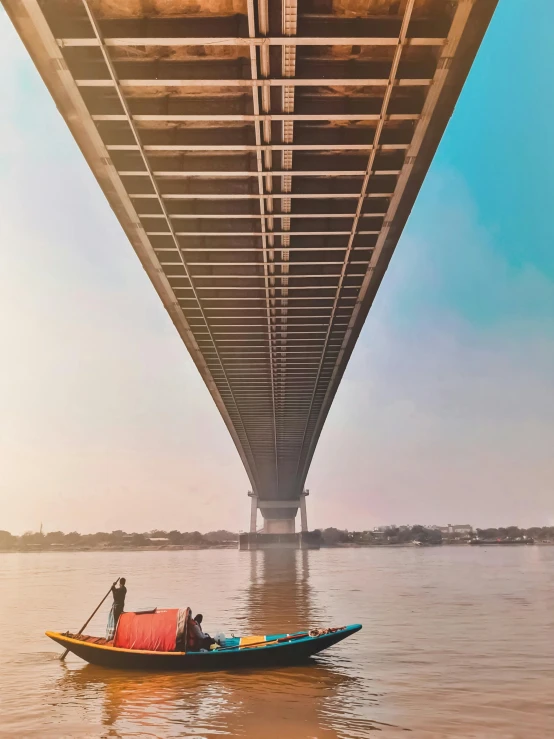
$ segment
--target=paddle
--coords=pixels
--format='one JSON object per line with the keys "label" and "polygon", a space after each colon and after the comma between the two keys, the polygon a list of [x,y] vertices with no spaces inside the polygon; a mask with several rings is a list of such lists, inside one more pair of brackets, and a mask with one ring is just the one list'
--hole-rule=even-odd
{"label": "paddle", "polygon": [[[108,597],[112,591],[112,587],[113,587],[119,582],[120,578],[117,579],[110,588],[110,589],[100,602],[99,604],[88,619],[77,633],[79,635],[81,634],[92,619],[96,614],[104,602]],[[60,659],[63,662],[69,651],[67,648],[61,656]]]}
{"label": "paddle", "polygon": [[236,649],[247,649],[252,647],[256,647],[264,645],[267,646],[279,643],[282,643],[299,639],[309,636],[308,632],[290,635],[270,641],[262,641],[244,645],[245,646],[231,647],[223,647],[214,651],[219,652]]}
{"label": "paddle", "polygon": [[[269,641],[262,641],[244,645],[245,646],[231,647],[224,647],[214,651],[220,652],[235,649],[247,649],[251,647],[266,646],[296,640],[310,636],[310,632],[304,632],[285,636],[281,638]],[[326,633],[344,630],[345,626],[326,631]],[[316,638],[325,634],[318,634],[313,636]]]}

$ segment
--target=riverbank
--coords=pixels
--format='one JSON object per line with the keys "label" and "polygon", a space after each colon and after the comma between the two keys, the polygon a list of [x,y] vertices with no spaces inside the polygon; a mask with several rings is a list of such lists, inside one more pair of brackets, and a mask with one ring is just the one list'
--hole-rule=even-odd
{"label": "riverbank", "polygon": [[[21,535],[15,535],[0,529],[0,552],[107,551],[111,552],[134,551],[168,551],[222,549],[236,549],[239,543],[239,534],[224,528],[203,533],[197,531],[185,532],[155,529],[140,533],[130,533],[120,530],[82,534],[75,531],[67,533],[60,531],[44,532],[41,525],[39,532],[27,532]],[[321,548],[390,548],[444,546],[466,546],[470,544],[483,546],[545,544],[554,544],[554,527],[535,527],[523,529],[516,526],[481,529],[466,525],[449,525],[445,527],[414,525],[410,526],[391,526],[358,531],[349,531],[333,527],[313,530],[310,535]]]}
{"label": "riverbank", "polygon": [[[193,551],[238,549],[238,542],[225,542],[212,544],[188,545],[134,546],[55,546],[27,546],[8,548],[0,548],[0,554],[15,553],[33,553],[56,552],[60,553],[83,552],[145,552],[168,551]],[[332,544],[321,544],[321,549],[392,549],[415,548],[465,547],[471,544],[467,541],[456,540],[452,541],[444,541],[440,544],[419,544],[414,542],[396,543],[360,543],[348,542]],[[490,546],[554,546],[554,541],[536,541],[532,543],[513,541],[505,541],[501,542],[489,541],[479,543],[482,548]]]}
{"label": "riverbank", "polygon": [[8,548],[0,548],[0,554],[9,553],[23,553],[56,552],[62,553],[75,552],[141,552],[170,551],[193,550],[224,549],[238,549],[238,542],[228,542],[209,545],[205,544],[199,545],[176,545],[154,546],[100,546],[96,547],[92,546],[58,546],[54,547],[42,546],[28,546]]}

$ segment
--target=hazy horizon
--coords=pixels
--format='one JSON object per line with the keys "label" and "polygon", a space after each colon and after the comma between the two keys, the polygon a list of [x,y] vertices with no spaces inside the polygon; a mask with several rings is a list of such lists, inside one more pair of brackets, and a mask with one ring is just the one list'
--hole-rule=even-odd
{"label": "hazy horizon", "polygon": [[[553,525],[554,519],[554,230],[550,214],[553,198],[551,121],[554,103],[548,95],[554,48],[549,42],[554,20],[554,4],[536,0],[542,11],[529,14],[518,0],[504,0],[499,5],[356,348],[324,428],[307,481],[309,528],[365,528],[392,523],[470,523],[479,527]],[[242,530],[249,526],[249,482],[223,421],[177,333],[4,11],[0,9],[1,108],[0,119],[0,336],[3,360],[0,367],[0,528],[19,534],[43,526],[50,531]]]}

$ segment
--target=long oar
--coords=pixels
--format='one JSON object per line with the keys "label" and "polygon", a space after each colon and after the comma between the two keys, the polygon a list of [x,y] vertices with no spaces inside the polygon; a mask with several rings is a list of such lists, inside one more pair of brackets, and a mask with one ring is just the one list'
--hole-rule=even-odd
{"label": "long oar", "polygon": [[247,649],[260,646],[267,646],[280,643],[283,643],[307,637],[310,633],[306,632],[304,633],[295,634],[269,641],[263,641],[257,642],[250,644],[240,645],[237,647],[224,647],[214,651],[218,652],[239,649]]}
{"label": "long oar", "polygon": [[[265,646],[293,641],[310,636],[310,632],[303,632],[289,635],[269,641],[262,641],[244,645],[244,646],[239,645],[238,647],[224,647],[214,651],[218,652],[236,649],[247,649],[252,647]],[[339,631],[345,628],[344,626],[334,629],[334,631]],[[316,636],[312,638],[318,638]],[[324,634],[319,635],[323,636]]]}
{"label": "long oar", "polygon": [[[120,578],[118,578],[110,588],[110,589],[100,602],[99,604],[88,619],[77,633],[77,635],[80,635],[96,614],[105,601],[108,597],[112,591],[112,587],[113,587],[119,582]],[[59,660],[63,661],[67,655],[70,650],[67,648],[61,656]]]}

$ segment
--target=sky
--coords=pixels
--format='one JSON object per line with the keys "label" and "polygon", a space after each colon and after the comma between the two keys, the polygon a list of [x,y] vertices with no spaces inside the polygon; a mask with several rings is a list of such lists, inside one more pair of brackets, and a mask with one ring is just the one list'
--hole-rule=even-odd
{"label": "sky", "polygon": [[[384,524],[554,525],[554,140],[551,134],[554,2],[534,0],[532,14],[523,0],[501,0],[356,347],[325,426],[309,474],[308,520],[310,528],[330,526],[364,529]],[[247,529],[249,520],[248,480],[226,428],[161,303],[7,17],[0,8],[0,365],[0,527],[19,534],[27,530],[111,531]]]}

